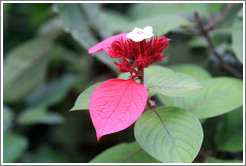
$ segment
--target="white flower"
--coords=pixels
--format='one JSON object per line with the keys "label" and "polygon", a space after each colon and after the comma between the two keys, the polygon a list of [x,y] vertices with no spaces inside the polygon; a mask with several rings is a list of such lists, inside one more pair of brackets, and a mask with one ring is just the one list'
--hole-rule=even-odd
{"label": "white flower", "polygon": [[136,42],[139,42],[145,39],[151,38],[153,35],[153,28],[150,26],[148,26],[143,29],[135,27],[133,31],[127,34],[127,38],[130,39],[131,39]]}

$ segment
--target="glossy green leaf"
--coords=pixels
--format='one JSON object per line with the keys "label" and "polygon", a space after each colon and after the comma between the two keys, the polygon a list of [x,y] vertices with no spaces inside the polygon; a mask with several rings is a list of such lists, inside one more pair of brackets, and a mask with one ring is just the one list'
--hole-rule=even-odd
{"label": "glossy green leaf", "polygon": [[29,106],[33,106],[37,105],[42,106],[46,106],[57,103],[58,102],[63,98],[71,87],[74,82],[76,81],[76,77],[72,75],[65,75],[63,76],[57,80],[51,81],[50,83],[46,84],[39,88],[35,91],[27,96],[26,98],[26,102],[28,105]]}
{"label": "glossy green leaf", "polygon": [[159,107],[152,111],[148,111],[142,114],[135,124],[134,131],[135,137],[140,146],[147,152],[154,157],[159,160],[165,163],[191,163],[198,153],[200,149],[202,143],[203,137],[203,133],[201,125],[198,119],[192,114],[183,109],[172,107]]}
{"label": "glossy green leaf", "polygon": [[45,75],[47,67],[47,64],[52,47],[52,43],[47,39],[37,38],[38,39],[33,39],[15,48],[10,52],[8,53],[7,57],[4,62],[3,71],[3,100],[6,102],[15,102],[19,100],[34,89],[38,87],[44,80]]}
{"label": "glossy green leaf", "polygon": [[169,67],[172,69],[176,72],[177,72],[181,73],[186,74],[198,80],[199,81],[200,81],[212,78],[211,74],[206,71],[206,70],[199,66],[194,64],[182,64],[180,65],[176,65]]}
{"label": "glossy green leaf", "polygon": [[33,107],[25,110],[20,114],[17,120],[17,123],[21,125],[26,125],[41,124],[45,124],[49,125],[60,124],[64,122],[64,118],[59,114],[58,113],[48,112],[45,108],[41,107]]}
{"label": "glossy green leaf", "polygon": [[3,132],[4,134],[10,130],[13,122],[14,116],[14,114],[12,110],[8,107],[4,105],[3,108]]}
{"label": "glossy green leaf", "polygon": [[26,149],[28,145],[27,139],[23,137],[18,135],[12,134],[5,134],[3,137],[3,161],[4,163],[8,163],[17,162],[17,161]]}
{"label": "glossy green leaf", "polygon": [[183,96],[190,95],[194,93],[199,90],[202,90],[203,88],[196,79],[193,78],[187,75],[181,73],[177,73],[170,69],[164,67],[151,65],[153,66],[151,66],[145,69],[145,78],[144,83],[148,90],[151,95],[159,93],[168,96]]}
{"label": "glossy green leaf", "polygon": [[236,54],[237,58],[241,61],[242,64],[243,62],[243,9],[241,9],[237,16],[233,25],[232,34],[232,39],[233,49]]}
{"label": "glossy green leaf", "polygon": [[[72,37],[80,43],[85,49],[89,49],[91,47],[95,45],[99,42],[95,38],[89,27],[90,27],[90,22],[92,22],[93,21],[88,22],[89,17],[86,17],[85,11],[81,5],[82,4],[64,4],[60,3],[58,4],[54,4],[54,9],[58,14],[60,18],[63,22],[65,30],[71,33]],[[105,52],[100,52],[95,54],[96,58],[97,58],[104,63],[113,69],[114,69],[114,66],[113,59],[108,56]],[[96,18],[90,14],[90,15],[90,19]],[[100,21],[98,20],[93,20],[96,21]]]}
{"label": "glossy green leaf", "polygon": [[157,16],[149,17],[145,18],[130,22],[130,23],[122,27],[122,32],[132,31],[135,27],[143,28],[150,25],[152,26],[154,30],[153,33],[158,36],[161,35],[165,34],[173,30],[177,29],[181,27],[188,27],[193,25],[185,18],[181,16],[177,15],[159,15]]}
{"label": "glossy green leaf", "polygon": [[212,157],[208,157],[205,161],[204,163],[243,163],[243,161],[237,160],[228,160],[220,159]]}
{"label": "glossy green leaf", "polygon": [[159,163],[161,162],[152,157],[147,153],[135,142],[131,143],[122,143],[106,150],[100,154],[90,161],[90,163]]}
{"label": "glossy green leaf", "polygon": [[243,81],[234,78],[224,77],[219,77],[200,82],[205,89],[206,90],[198,91],[196,94],[185,97],[178,97],[174,98],[168,97],[161,95],[159,95],[160,100],[166,105],[170,106],[174,106],[178,107],[183,108],[194,114],[199,118],[207,118],[217,116],[226,113],[235,109],[243,105]]}
{"label": "glossy green leaf", "polygon": [[223,120],[222,126],[220,126],[220,128],[215,137],[215,143],[218,149],[218,150],[222,151],[233,152],[238,152],[243,150],[243,107],[241,107],[239,108],[226,114]]}
{"label": "glossy green leaf", "polygon": [[78,97],[76,101],[74,106],[69,110],[71,111],[84,110],[88,110],[89,108],[89,103],[91,95],[93,92],[102,82],[98,83],[97,83],[91,86],[81,93]]}

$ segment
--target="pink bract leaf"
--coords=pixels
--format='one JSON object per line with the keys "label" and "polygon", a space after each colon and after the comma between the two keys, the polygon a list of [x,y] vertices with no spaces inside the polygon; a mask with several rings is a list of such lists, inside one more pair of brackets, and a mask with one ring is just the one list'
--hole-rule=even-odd
{"label": "pink bract leaf", "polygon": [[97,44],[88,50],[88,53],[91,54],[98,52],[103,50],[113,58],[119,58],[122,57],[118,54],[115,54],[115,53],[111,51],[111,45],[115,40],[123,38],[121,39],[126,40],[126,35],[129,33],[122,33],[124,34],[119,34],[111,37]]}
{"label": "pink bract leaf", "polygon": [[102,83],[102,84],[95,89],[91,96],[89,105],[90,115],[94,126],[96,130],[97,138],[98,141],[104,135],[117,132],[126,129],[136,121],[142,113],[145,107],[148,95],[146,87],[136,82],[133,78],[127,80],[117,79],[111,79]]}

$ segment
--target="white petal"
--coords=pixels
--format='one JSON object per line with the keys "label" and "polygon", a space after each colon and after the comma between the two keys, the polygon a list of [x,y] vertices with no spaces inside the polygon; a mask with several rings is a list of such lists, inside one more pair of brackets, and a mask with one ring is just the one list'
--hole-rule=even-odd
{"label": "white petal", "polygon": [[131,39],[136,42],[139,42],[145,39],[151,38],[153,35],[153,28],[150,26],[148,26],[143,29],[135,27],[132,32],[131,32],[127,34],[127,38]]}
{"label": "white petal", "polygon": [[144,28],[143,31],[147,33],[153,33],[153,28],[150,26],[148,26]]}

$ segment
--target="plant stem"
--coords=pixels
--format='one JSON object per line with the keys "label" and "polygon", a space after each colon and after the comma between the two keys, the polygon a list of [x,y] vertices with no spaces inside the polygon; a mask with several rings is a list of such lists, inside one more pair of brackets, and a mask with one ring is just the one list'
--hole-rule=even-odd
{"label": "plant stem", "polygon": [[224,16],[236,5],[234,4],[228,4],[225,8],[225,9],[220,12],[219,16],[218,16],[214,19],[210,19],[206,26],[205,27],[206,30],[208,31],[212,30],[217,23],[224,18]]}
{"label": "plant stem", "polygon": [[[209,19],[208,23],[206,25],[204,28],[207,32],[208,31],[212,30],[219,21],[223,19],[228,12],[236,5],[234,4],[228,4],[225,9],[220,12],[220,13],[217,17],[213,19]],[[201,35],[201,31],[191,28],[185,28],[186,31],[194,35]]]}
{"label": "plant stem", "polygon": [[217,58],[219,59],[221,63],[225,70],[226,70],[233,75],[241,79],[243,78],[241,77],[243,77],[241,73],[240,73],[235,69],[226,63],[226,61],[224,61],[223,56],[222,54],[221,54],[217,51],[215,46],[211,38],[208,33],[211,28],[209,28],[209,29],[204,26],[200,17],[197,11],[195,11],[194,14],[196,20],[200,29],[201,35],[203,35],[207,41],[209,45],[209,47]]}
{"label": "plant stem", "polygon": [[142,69],[139,69],[139,74],[140,84],[144,85],[144,68],[140,68]]}
{"label": "plant stem", "polygon": [[[149,98],[151,97],[148,97],[147,102],[145,109],[145,111],[150,109],[153,110],[154,110],[155,106],[155,101],[153,101]],[[144,85],[144,68],[140,68],[142,69],[139,69],[139,74],[140,84]]]}
{"label": "plant stem", "polygon": [[154,110],[155,108],[155,101],[153,101],[149,98],[148,97],[147,104],[147,105],[150,110]]}
{"label": "plant stem", "polygon": [[199,28],[199,30],[194,29],[190,28],[186,28],[186,31],[194,35],[200,35],[204,36],[208,43],[209,47],[214,54],[219,60],[220,61],[223,68],[228,72],[234,76],[241,79],[243,78],[243,75],[235,69],[228,64],[224,59],[222,54],[221,54],[217,51],[215,46],[210,36],[209,35],[209,31],[213,29],[218,22],[223,19],[226,15],[235,5],[236,4],[228,4],[225,9],[221,11],[219,15],[214,19],[210,19],[207,24],[208,25],[203,25],[203,24],[198,12],[196,10],[194,13],[195,18]]}

